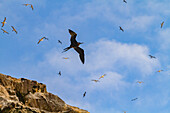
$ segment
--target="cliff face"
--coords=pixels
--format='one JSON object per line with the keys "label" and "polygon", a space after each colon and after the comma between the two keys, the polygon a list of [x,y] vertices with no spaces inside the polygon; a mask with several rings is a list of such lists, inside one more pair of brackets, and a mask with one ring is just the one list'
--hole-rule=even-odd
{"label": "cliff face", "polygon": [[45,84],[39,83],[36,81],[30,80],[23,78],[17,79],[7,75],[0,74],[0,113],[2,112],[3,113],[51,113],[49,112],[58,113],[89,113],[88,111],[80,109],[77,107],[75,107],[68,105],[61,99],[57,96],[53,94],[47,92]]}

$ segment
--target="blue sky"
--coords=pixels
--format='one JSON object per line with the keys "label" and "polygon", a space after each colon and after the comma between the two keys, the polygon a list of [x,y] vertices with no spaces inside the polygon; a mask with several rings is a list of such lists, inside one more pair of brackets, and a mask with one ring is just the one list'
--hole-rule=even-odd
{"label": "blue sky", "polygon": [[[59,96],[68,104],[85,109],[92,113],[122,113],[123,111],[127,111],[127,113],[149,113],[153,112],[158,113],[169,113],[170,109],[170,92],[169,88],[170,84],[170,45],[170,4],[169,0],[127,0],[127,4],[123,3],[122,0],[64,0],[0,0],[0,19],[2,22],[5,16],[7,18],[5,26],[3,28],[11,34],[4,34],[0,31],[0,73],[7,74],[18,78],[22,77],[38,81],[46,84],[48,91]],[[85,43],[80,46],[85,50],[85,64],[83,65],[79,59],[78,55],[73,49],[61,54],[63,49],[69,45],[70,35],[67,29],[71,29],[77,33],[77,40]],[[94,83],[90,80],[99,78],[102,74],[108,74],[98,83]],[[44,41],[37,45],[38,40],[44,36],[50,39],[48,41]],[[34,7],[33,12],[30,7],[22,6],[26,3],[31,3]],[[12,33],[11,25],[15,27],[19,34]],[[157,59],[151,59],[147,56],[151,54],[157,57]],[[162,21],[166,22],[161,30],[160,26]],[[124,32],[119,31],[119,25],[126,31]],[[143,84],[136,84],[137,80],[145,82]],[[57,74],[61,69],[62,75],[60,78]],[[86,97],[82,99],[82,96],[85,91],[87,92]],[[138,100],[132,102],[131,99],[138,97]],[[64,43],[61,45],[56,41],[60,40]],[[69,57],[70,59],[66,60],[62,59],[62,57]],[[155,72],[161,69],[165,71],[159,73]]]}

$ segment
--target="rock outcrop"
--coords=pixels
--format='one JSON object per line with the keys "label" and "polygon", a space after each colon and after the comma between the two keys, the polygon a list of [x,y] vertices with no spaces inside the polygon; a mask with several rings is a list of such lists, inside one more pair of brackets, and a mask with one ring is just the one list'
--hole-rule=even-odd
{"label": "rock outcrop", "polygon": [[0,74],[0,113],[89,113],[88,111],[80,109],[77,107],[72,106],[68,105],[61,99],[57,96],[48,92],[47,93],[46,85],[42,83],[38,83],[37,81],[30,80],[23,78],[17,79],[7,75]]}

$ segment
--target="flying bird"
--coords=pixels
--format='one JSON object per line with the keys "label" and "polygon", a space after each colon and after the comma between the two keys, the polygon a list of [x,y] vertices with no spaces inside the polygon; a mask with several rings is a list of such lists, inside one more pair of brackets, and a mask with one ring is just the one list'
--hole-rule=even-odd
{"label": "flying bird", "polygon": [[106,77],[106,74],[102,75],[99,79],[104,78],[105,75]]}
{"label": "flying bird", "polygon": [[84,98],[86,95],[86,90],[83,95]]}
{"label": "flying bird", "polygon": [[44,37],[40,39],[37,44],[38,44],[45,39],[48,40],[48,38]]}
{"label": "flying bird", "polygon": [[3,27],[6,23],[6,16],[3,21],[2,23],[1,21],[2,25],[1,27]]}
{"label": "flying bird", "polygon": [[72,48],[75,48],[73,49],[79,53],[79,55],[80,59],[84,65],[85,58],[84,57],[84,50],[78,46],[81,44],[84,44],[81,42],[77,42],[76,39],[77,34],[73,31],[69,29],[69,32],[71,36],[70,41],[71,43],[69,47],[65,48],[63,52],[65,52]]}
{"label": "flying bird", "polygon": [[98,80],[90,80],[95,82],[96,82],[96,83],[100,81]]}
{"label": "flying bird", "polygon": [[61,72],[60,70],[58,74],[61,76]]}
{"label": "flying bird", "polygon": [[164,20],[161,24],[161,28],[162,28],[164,24]]}
{"label": "flying bird", "polygon": [[128,2],[125,0],[122,1],[126,3]]}
{"label": "flying bird", "polygon": [[138,81],[135,83],[139,83],[140,84],[145,82],[142,81]]}
{"label": "flying bird", "polygon": [[120,26],[119,27],[122,32],[124,32],[123,28]]}
{"label": "flying bird", "polygon": [[15,31],[16,35],[17,33],[16,29],[12,26],[11,26],[13,30],[11,31]]}
{"label": "flying bird", "polygon": [[164,70],[159,70],[156,72],[160,72]]}
{"label": "flying bird", "polygon": [[122,111],[125,113],[126,113],[126,111]]}
{"label": "flying bird", "polygon": [[2,33],[10,34],[8,32],[1,28],[1,30],[4,32]]}
{"label": "flying bird", "polygon": [[150,55],[149,54],[150,58],[155,58],[156,60],[156,57],[154,56]]}
{"label": "flying bird", "polygon": [[58,43],[62,44],[63,43],[59,40],[58,39]]}
{"label": "flying bird", "polygon": [[134,101],[138,99],[139,98],[135,98],[130,101]]}
{"label": "flying bird", "polygon": [[63,57],[63,59],[69,59],[69,57]]}
{"label": "flying bird", "polygon": [[32,4],[22,4],[26,6],[30,5],[33,11],[33,9],[34,9]]}

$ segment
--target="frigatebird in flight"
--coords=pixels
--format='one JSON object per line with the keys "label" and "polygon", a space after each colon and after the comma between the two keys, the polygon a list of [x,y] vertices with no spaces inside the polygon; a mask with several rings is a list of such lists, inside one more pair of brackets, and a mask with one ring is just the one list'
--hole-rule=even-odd
{"label": "frigatebird in flight", "polygon": [[156,60],[156,57],[154,56],[150,55],[149,54],[150,58],[155,58]]}
{"label": "frigatebird in flight", "polygon": [[86,94],[86,90],[83,95],[84,98]]}
{"label": "frigatebird in flight", "polygon": [[79,53],[80,60],[82,61],[83,65],[85,60],[84,55],[84,50],[78,46],[81,44],[84,44],[81,42],[77,42],[76,39],[77,34],[73,31],[69,29],[68,29],[71,36],[70,41],[71,43],[69,47],[65,48],[63,52],[65,52],[72,48],[75,48],[73,49]]}
{"label": "frigatebird in flight", "polygon": [[122,32],[124,32],[123,28],[120,26],[119,27]]}

